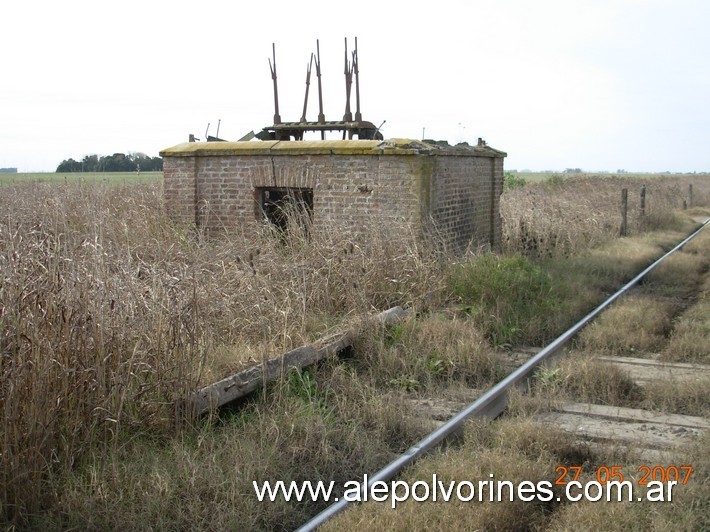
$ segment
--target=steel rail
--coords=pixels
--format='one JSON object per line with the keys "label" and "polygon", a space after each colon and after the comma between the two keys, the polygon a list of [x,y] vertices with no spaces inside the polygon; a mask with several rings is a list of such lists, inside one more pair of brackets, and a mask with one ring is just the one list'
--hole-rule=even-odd
{"label": "steel rail", "polygon": [[[555,354],[579,331],[605,309],[639,282],[669,256],[681,249],[710,223],[710,218],[680,243],[654,262],[601,304],[521,366],[499,382],[483,395],[453,417],[443,425],[429,434],[398,457],[368,478],[367,485],[361,485],[359,500],[366,500],[365,494],[375,482],[386,481],[429,451],[435,448],[453,433],[460,429],[462,424],[469,418],[474,416],[492,419],[501,414],[506,407],[508,390],[517,385],[524,384],[529,376],[536,370],[538,365]],[[348,507],[354,501],[348,498],[340,498],[299,528],[298,532],[312,531]]]}

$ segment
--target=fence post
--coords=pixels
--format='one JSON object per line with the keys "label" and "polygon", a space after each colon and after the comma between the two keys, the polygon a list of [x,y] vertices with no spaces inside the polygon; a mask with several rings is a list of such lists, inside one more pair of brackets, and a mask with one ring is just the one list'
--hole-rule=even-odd
{"label": "fence post", "polygon": [[640,198],[640,211],[641,217],[645,217],[646,199],[646,187],[644,184],[641,189]]}
{"label": "fence post", "polygon": [[627,236],[627,223],[628,201],[628,189],[623,187],[622,192],[622,198],[621,202],[622,212],[622,219],[620,231],[620,236]]}
{"label": "fence post", "polygon": [[688,204],[688,207],[692,207],[693,205],[693,184],[689,184]]}

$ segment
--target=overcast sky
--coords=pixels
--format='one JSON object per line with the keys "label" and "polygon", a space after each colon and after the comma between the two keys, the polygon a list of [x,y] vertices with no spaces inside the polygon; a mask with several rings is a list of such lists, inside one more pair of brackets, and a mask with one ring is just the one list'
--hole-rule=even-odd
{"label": "overcast sky", "polygon": [[[380,126],[385,137],[431,138],[472,144],[481,136],[493,147],[507,152],[506,168],[540,170],[579,167],[586,170],[673,171],[710,171],[710,1],[702,0],[444,0],[421,2],[353,1],[133,1],[6,1],[2,8],[0,79],[0,167],[18,167],[19,171],[53,171],[63,159],[118,152],[143,152],[153,156],[164,148],[186,141],[190,132],[203,139],[208,125],[213,136],[221,119],[219,136],[232,141],[273,123],[273,94],[268,62],[275,41],[282,121],[296,121],[301,117],[307,61],[320,38],[325,119],[341,120],[344,110],[343,39],[358,36],[362,117]],[[314,69],[307,118],[317,120],[318,103]]]}

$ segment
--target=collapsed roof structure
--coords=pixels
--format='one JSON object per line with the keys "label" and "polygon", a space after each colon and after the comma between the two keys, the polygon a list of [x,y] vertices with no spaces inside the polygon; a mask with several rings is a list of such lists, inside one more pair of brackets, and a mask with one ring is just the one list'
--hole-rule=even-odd
{"label": "collapsed roof structure", "polygon": [[[309,219],[314,226],[357,232],[372,224],[386,227],[394,239],[396,232],[436,235],[436,240],[451,251],[462,250],[471,246],[496,249],[501,243],[500,196],[503,186],[503,162],[506,154],[489,146],[480,138],[475,146],[464,143],[453,146],[443,141],[404,139],[399,138],[384,140],[377,126],[362,119],[357,44],[349,56],[345,40],[345,108],[342,120],[326,121],[323,111],[319,41],[308,65],[303,112],[298,122],[283,122],[279,111],[278,82],[274,44],[269,62],[274,91],[274,118],[272,124],[235,142],[207,136],[207,142],[188,142],[163,150],[165,204],[171,218],[181,224],[193,225],[207,232],[236,231],[253,234],[264,221],[283,228],[283,213],[293,208]],[[318,81],[319,115],[315,122],[306,119],[311,73],[314,65]],[[320,140],[304,140],[304,133],[320,133]],[[340,132],[340,140],[326,139],[325,133]],[[355,110],[350,109],[353,81],[355,88]]]}
{"label": "collapsed roof structure", "polygon": [[[383,136],[372,122],[363,120],[360,105],[359,74],[359,64],[356,36],[355,41],[355,48],[349,57],[347,39],[345,37],[345,52],[344,65],[346,102],[344,114],[342,120],[336,121],[326,121],[323,109],[323,96],[322,92],[320,50],[319,41],[316,41],[316,52],[311,54],[306,73],[306,87],[302,114],[299,122],[282,122],[279,110],[278,83],[276,65],[275,44],[272,44],[273,62],[269,59],[274,95],[274,115],[273,124],[264,128],[255,136],[261,140],[303,140],[305,132],[320,132],[321,140],[325,140],[325,131],[341,131],[343,140],[356,138],[366,140],[383,140]],[[314,64],[316,69],[318,92],[319,112],[317,121],[310,121],[306,119],[311,74]],[[353,78],[355,82],[355,114],[352,113],[350,104]]]}

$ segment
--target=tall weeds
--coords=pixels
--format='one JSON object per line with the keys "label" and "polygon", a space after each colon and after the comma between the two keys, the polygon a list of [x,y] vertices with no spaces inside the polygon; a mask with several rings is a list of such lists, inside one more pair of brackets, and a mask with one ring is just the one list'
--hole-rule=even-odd
{"label": "tall weeds", "polygon": [[170,405],[193,387],[204,345],[199,319],[202,290],[187,266],[167,268],[159,263],[147,264],[140,256],[155,243],[147,239],[150,224],[160,225],[158,190],[145,190],[141,197],[111,188],[31,186],[5,189],[0,230],[0,310],[2,329],[0,336],[0,402],[3,414],[0,429],[3,449],[0,467],[3,512],[12,516],[34,511],[43,504],[41,485],[48,472],[71,467],[88,447],[116,444],[122,432],[132,427],[168,429],[176,422]]}
{"label": "tall weeds", "polygon": [[370,227],[360,236],[345,236],[328,231],[292,230],[286,239],[267,226],[253,239],[232,235],[207,239],[191,230],[173,226],[165,217],[158,184],[123,188],[69,184],[4,187],[0,207],[3,214],[0,230],[0,402],[1,411],[0,502],[5,519],[20,519],[50,503],[42,497],[47,476],[69,470],[89,449],[114,448],[139,431],[168,435],[184,424],[174,406],[201,382],[222,377],[224,372],[299,345],[325,333],[342,317],[398,304],[427,306],[440,285],[437,259],[414,238],[391,241],[383,228]]}
{"label": "tall weeds", "polygon": [[[544,302],[551,302],[547,277],[527,262],[443,256],[405,226],[394,231],[376,221],[354,233],[295,222],[282,234],[266,224],[255,237],[232,233],[207,238],[198,231],[173,225],[164,214],[160,184],[119,187],[65,183],[4,186],[0,202],[0,501],[3,520],[18,523],[57,501],[50,480],[76,468],[87,454],[118,453],[129,440],[144,432],[156,440],[169,439],[188,424],[176,407],[195,387],[324,335],[352,315],[374,312],[399,303],[420,312],[442,307],[461,280],[459,298],[466,299],[466,273],[485,274],[496,290],[471,295],[466,305],[488,309],[485,325],[496,343],[512,342],[519,334],[516,323],[500,320],[509,315],[496,291],[510,288],[511,273],[526,273],[519,283],[521,298],[530,279]],[[540,257],[573,253],[614,236],[618,230],[618,181],[571,180],[551,185],[527,185],[504,193],[502,203],[506,251]],[[444,351],[428,345],[428,355],[404,365],[420,382],[433,385],[451,374],[474,378],[477,374],[465,346],[453,339]],[[405,357],[426,345],[426,337],[446,339],[461,323],[434,325],[392,351]],[[540,324],[539,307],[531,302],[521,321]],[[649,209],[660,209],[662,193],[654,189],[648,194]],[[677,208],[677,189],[669,188],[667,206]],[[479,267],[450,268],[454,262],[481,262]],[[696,198],[704,192],[696,183]]]}
{"label": "tall weeds", "polygon": [[[566,256],[582,251],[619,236],[621,223],[621,192],[623,188],[628,188],[628,234],[632,235],[662,227],[667,228],[676,222],[676,212],[681,209],[688,200],[688,185],[693,184],[693,200],[696,205],[706,204],[710,190],[710,179],[704,175],[677,177],[627,178],[604,176],[579,176],[551,179],[545,182],[528,182],[523,186],[507,190],[501,197],[501,213],[503,220],[503,249],[508,253],[519,253],[538,258]],[[643,186],[646,186],[646,207],[642,213],[640,195]]]}

